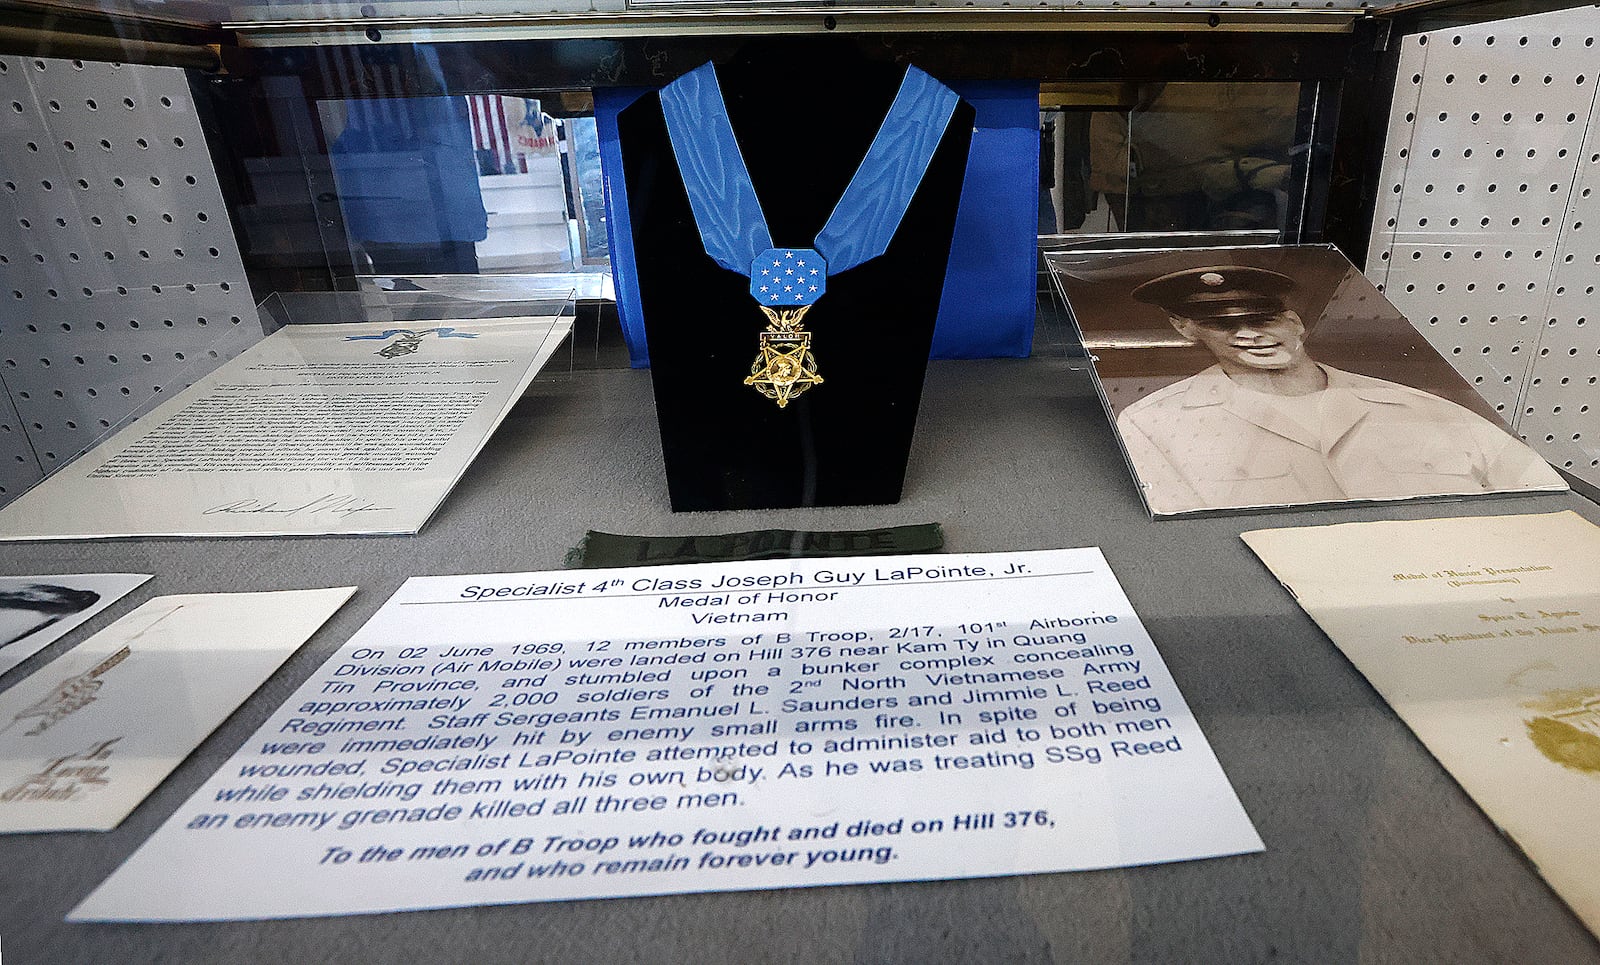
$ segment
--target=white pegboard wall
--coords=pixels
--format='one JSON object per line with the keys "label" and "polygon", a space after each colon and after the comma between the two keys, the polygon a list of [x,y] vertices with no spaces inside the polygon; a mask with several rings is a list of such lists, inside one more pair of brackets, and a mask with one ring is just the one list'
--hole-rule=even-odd
{"label": "white pegboard wall", "polygon": [[[1416,35],[1403,40],[1371,244],[1366,273],[1426,337],[1544,457],[1595,482],[1597,466],[1558,445],[1564,435],[1544,422],[1558,402],[1536,403],[1534,393],[1550,388],[1543,370],[1557,356],[1594,359],[1600,331],[1589,325],[1550,323],[1553,302],[1561,273],[1571,274],[1584,253],[1570,251],[1582,188],[1575,185],[1590,154],[1596,121],[1596,73],[1600,71],[1600,9],[1589,7]],[[1596,389],[1587,377],[1589,399],[1568,399],[1556,416],[1595,404]],[[1583,394],[1570,373],[1561,376],[1572,393]],[[1574,429],[1565,441],[1582,443],[1582,429]],[[1552,336],[1567,339],[1558,349],[1549,345]]]}
{"label": "white pegboard wall", "polygon": [[[237,245],[184,73],[179,69],[0,56],[0,280],[0,382],[14,405],[25,440],[0,430],[0,456],[11,468],[31,461],[34,480],[64,463],[163,390],[173,391],[223,339],[256,318]],[[0,503],[16,495],[21,478],[13,473],[0,478]]]}
{"label": "white pegboard wall", "polygon": [[1521,424],[1523,433],[1554,464],[1600,486],[1600,101],[1593,110],[1560,243],[1556,250],[1544,322],[1522,405]]}
{"label": "white pegboard wall", "polygon": [[0,386],[0,506],[39,478],[40,471],[19,419],[7,393]]}

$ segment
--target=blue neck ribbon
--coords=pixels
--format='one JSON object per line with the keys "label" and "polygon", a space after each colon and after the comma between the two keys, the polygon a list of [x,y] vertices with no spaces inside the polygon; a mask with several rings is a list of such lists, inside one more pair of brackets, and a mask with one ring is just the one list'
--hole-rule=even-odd
{"label": "blue neck ribbon", "polygon": [[758,198],[733,131],[713,64],[707,63],[675,80],[659,93],[671,144],[705,250],[720,266],[751,278],[751,294],[762,304],[791,306],[811,304],[824,293],[826,276],[845,271],[884,253],[900,223],[946,129],[959,99],[955,93],[916,67],[908,67],[892,105],[854,175],[810,248],[775,248]]}

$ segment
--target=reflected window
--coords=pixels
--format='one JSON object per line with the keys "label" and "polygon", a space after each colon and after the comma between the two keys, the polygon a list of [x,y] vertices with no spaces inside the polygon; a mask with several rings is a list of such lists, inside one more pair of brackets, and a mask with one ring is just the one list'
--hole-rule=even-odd
{"label": "reflected window", "polygon": [[1062,109],[1044,111],[1041,119],[1051,171],[1046,185],[1059,229],[1064,232],[1132,232],[1286,230],[1290,221],[1290,178],[1295,150],[1300,91],[1297,83],[1171,83],[1110,86],[1093,104],[1069,88],[1056,91]]}
{"label": "reflected window", "polygon": [[345,228],[358,274],[472,273],[478,270],[477,245],[487,238],[487,214],[479,181],[479,164],[467,98],[458,97],[421,97],[417,98],[372,98],[322,102],[320,113]]}
{"label": "reflected window", "polygon": [[553,118],[538,98],[492,94],[456,96],[330,100],[318,105],[341,213],[357,274],[400,275],[569,271],[606,263],[607,248],[597,139],[592,117]]}

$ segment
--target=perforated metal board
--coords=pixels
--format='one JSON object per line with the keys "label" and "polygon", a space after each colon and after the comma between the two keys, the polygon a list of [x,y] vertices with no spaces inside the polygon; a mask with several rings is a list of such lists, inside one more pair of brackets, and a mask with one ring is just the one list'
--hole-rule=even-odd
{"label": "perforated metal board", "polygon": [[0,500],[10,499],[27,479],[8,470],[32,462],[32,477],[50,472],[154,396],[198,375],[219,338],[239,346],[228,330],[254,325],[255,315],[237,246],[184,74],[179,69],[0,56],[0,219],[0,379],[15,408],[25,439],[0,430],[0,458],[9,466]]}
{"label": "perforated metal board", "polygon": [[29,444],[21,422],[7,392],[0,390],[0,505],[14,497],[40,477],[41,470]]}
{"label": "perforated metal board", "polygon": [[[1594,283],[1580,277],[1581,261],[1595,252],[1595,234],[1581,235],[1582,203],[1595,204],[1576,183],[1593,164],[1600,9],[1590,7],[1417,35],[1404,39],[1367,269],[1368,276],[1547,460],[1599,482],[1592,445],[1588,456],[1560,443],[1583,443],[1581,427],[1554,424],[1557,417],[1570,420],[1600,399],[1594,383],[1551,371],[1552,360],[1586,358],[1593,369],[1600,328],[1576,325],[1581,297],[1569,294]],[[1566,393],[1561,402],[1545,398],[1553,382]],[[1564,326],[1554,300],[1566,298]]]}
{"label": "perforated metal board", "polygon": [[1521,412],[1522,430],[1552,463],[1600,486],[1600,104],[1593,109],[1562,234],[1555,255],[1544,322]]}

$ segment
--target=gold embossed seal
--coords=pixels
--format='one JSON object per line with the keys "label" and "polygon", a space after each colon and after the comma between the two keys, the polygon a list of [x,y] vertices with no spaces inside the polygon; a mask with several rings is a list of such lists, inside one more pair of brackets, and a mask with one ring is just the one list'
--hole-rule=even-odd
{"label": "gold embossed seal", "polygon": [[1547,759],[1569,769],[1600,776],[1600,691],[1591,688],[1554,690],[1545,694],[1542,699],[1527,702],[1524,706],[1540,713],[1524,721],[1529,739]]}

